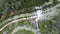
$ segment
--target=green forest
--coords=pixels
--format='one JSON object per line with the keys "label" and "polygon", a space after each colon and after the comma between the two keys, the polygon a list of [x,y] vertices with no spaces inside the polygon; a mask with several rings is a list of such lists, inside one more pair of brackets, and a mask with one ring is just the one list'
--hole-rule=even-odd
{"label": "green forest", "polygon": [[[60,34],[60,0],[0,0],[0,34]],[[43,17],[44,17],[44,20],[37,20],[37,21],[34,21],[35,19],[39,19],[39,18],[29,18],[37,15],[34,12],[38,11],[38,10],[42,10],[44,12],[41,14],[44,15]],[[41,8],[40,9],[39,8],[37,9],[35,7],[39,7],[42,6],[43,8]],[[49,2],[51,2],[51,4],[48,4]],[[45,3],[48,3],[45,5]],[[47,10],[47,12],[45,12]],[[31,24],[33,22],[33,24]],[[39,30],[37,30],[39,28]],[[38,23],[38,25],[37,24]],[[30,15],[31,14],[31,15]],[[47,15],[47,16],[46,15]],[[45,17],[46,16],[46,17]],[[35,24],[35,25],[34,24]]]}

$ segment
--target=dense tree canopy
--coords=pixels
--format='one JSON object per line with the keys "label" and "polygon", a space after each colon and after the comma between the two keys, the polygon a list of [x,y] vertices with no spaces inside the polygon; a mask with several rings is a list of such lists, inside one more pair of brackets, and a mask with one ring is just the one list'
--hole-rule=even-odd
{"label": "dense tree canopy", "polygon": [[[32,8],[36,6],[41,6],[46,3],[45,2],[49,2],[50,0],[0,0],[0,27],[1,27],[7,23],[5,23],[2,25],[2,23],[5,20],[9,18],[12,18],[13,16],[15,16],[15,15],[20,15],[20,14],[29,13],[36,11],[36,9]],[[57,34],[57,33],[60,34],[60,29],[59,28],[60,28],[60,15],[57,16],[55,16],[55,18],[52,19],[53,20],[43,21],[42,23],[39,23],[39,27],[41,29],[41,32],[42,34],[51,34],[52,31],[52,34]],[[3,31],[7,30],[8,29],[9,31],[8,33],[11,33],[11,32],[17,26],[22,24],[27,25],[28,24],[29,25],[28,20],[25,21],[22,21],[22,22],[17,22],[18,23],[12,24],[12,26],[9,26],[2,31],[2,32],[0,32],[2,34]],[[56,0],[53,0],[53,4],[51,4],[43,7],[43,9],[47,9],[47,7],[49,8],[55,6],[57,4],[60,3],[59,1]],[[18,31],[21,32],[21,31]],[[12,26],[14,26],[12,27]],[[22,30],[24,32],[24,31]],[[58,32],[56,33],[56,32]],[[13,20],[12,21],[13,21]]]}

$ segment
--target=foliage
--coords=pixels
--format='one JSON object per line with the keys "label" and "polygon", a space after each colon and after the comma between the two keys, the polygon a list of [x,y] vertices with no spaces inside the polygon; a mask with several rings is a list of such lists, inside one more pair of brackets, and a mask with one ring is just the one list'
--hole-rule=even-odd
{"label": "foliage", "polygon": [[[9,18],[11,18],[16,15],[19,15],[25,13],[29,13],[35,11],[35,9],[31,7],[40,6],[42,5],[46,2],[48,2],[48,0],[47,1],[45,0],[0,0],[0,24],[5,20]],[[56,17],[50,20],[46,21],[44,21],[39,23],[39,27],[41,30],[39,31],[43,34],[60,34],[60,15],[56,15],[58,16],[54,16]],[[11,33],[12,30],[19,25],[29,25],[27,26],[32,25],[28,22],[30,21],[24,20],[26,21],[21,21],[20,23],[20,21],[15,23],[10,26],[6,27],[3,31],[0,32],[0,34],[4,33],[3,32],[8,30],[8,33]],[[52,5],[48,5],[47,7],[46,6],[43,8],[47,9],[46,8],[51,6],[53,7],[54,6],[59,3],[57,0],[53,0],[53,4]],[[27,34],[25,31],[26,30],[22,30],[17,33],[23,32],[25,33],[24,34],[26,33]],[[27,32],[31,34],[31,32],[29,31]],[[0,27],[2,27],[1,24]],[[2,15],[2,16],[1,17],[1,15]],[[34,27],[33,26],[33,28],[34,28]],[[32,32],[32,34],[33,34],[33,33]],[[23,33],[22,33],[22,34],[23,34]]]}

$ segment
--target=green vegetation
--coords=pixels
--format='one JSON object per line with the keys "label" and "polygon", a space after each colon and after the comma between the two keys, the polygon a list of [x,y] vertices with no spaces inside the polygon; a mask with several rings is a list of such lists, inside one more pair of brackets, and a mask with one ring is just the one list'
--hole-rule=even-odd
{"label": "green vegetation", "polygon": [[[45,2],[49,2],[45,0],[0,0],[0,28],[4,26],[6,24],[10,22],[4,23],[2,24],[3,21],[9,18],[11,18],[16,15],[25,14],[23,13],[28,13],[36,11],[37,10],[31,7],[40,6],[42,6]],[[60,34],[60,14],[56,16],[54,16],[56,17],[52,19],[47,21],[39,22],[40,33],[41,32],[43,34]],[[20,24],[20,26],[24,25],[31,26],[34,28],[29,22],[28,20],[23,20],[25,21],[19,21],[6,27],[3,31],[0,32],[0,34],[3,34],[4,31],[8,31],[8,34],[12,34],[11,33],[15,27],[19,26]],[[35,34],[33,32],[24,30],[19,30],[19,31],[14,34]],[[59,3],[57,0],[53,0],[53,4],[52,5],[44,6],[43,9],[47,9],[45,8],[50,7],[52,6],[52,7]]]}
{"label": "green vegetation", "polygon": [[[26,30],[22,29],[24,30],[20,30],[15,33],[15,34],[34,34],[34,32]],[[23,33],[23,32],[24,32],[25,33]]]}

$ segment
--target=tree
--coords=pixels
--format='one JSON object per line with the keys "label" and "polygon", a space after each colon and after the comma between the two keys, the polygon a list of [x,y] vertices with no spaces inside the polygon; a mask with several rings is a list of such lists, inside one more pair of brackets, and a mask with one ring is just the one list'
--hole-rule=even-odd
{"label": "tree", "polygon": [[[38,6],[38,7],[43,5],[43,7],[42,10],[46,10],[47,8],[53,7],[59,3],[59,1],[55,0],[52,1],[52,4],[49,4],[50,5],[44,6],[44,4],[50,2],[50,0],[0,0],[0,12],[1,14],[0,14],[0,21],[1,23],[0,23],[1,26],[0,26],[0,28],[3,27],[5,24],[7,24],[7,23],[2,23],[3,21],[5,21],[6,19],[14,17],[15,15],[20,15],[20,14],[29,13],[36,11],[37,9],[34,8],[35,6]],[[43,22],[39,23],[39,28],[42,29],[40,30],[42,34],[51,34],[52,33],[52,34],[59,34],[59,30],[60,30],[59,28],[60,28],[59,25],[60,25],[59,21],[60,22],[60,15],[56,16],[53,19],[41,22]],[[10,34],[11,34],[11,32],[15,27],[17,27],[19,24],[21,24],[20,22],[17,22],[17,23],[13,24],[12,25],[5,28],[1,33],[3,33],[3,31],[8,30]],[[26,20],[25,22],[22,22],[23,25],[25,23],[27,24],[27,22],[28,20]],[[10,22],[9,20],[8,23]],[[2,19],[1,17],[3,17]],[[21,17],[22,19],[23,17]],[[2,26],[1,24],[3,24]],[[17,18],[20,19],[20,18]],[[13,21],[13,20],[10,20]],[[2,16],[2,15],[4,15]],[[14,26],[12,27],[12,26]],[[32,26],[34,28],[34,27]],[[58,8],[59,8],[59,7]],[[38,10],[39,10],[39,9]],[[4,17],[3,16],[4,16]],[[27,17],[26,17],[27,18]]]}

